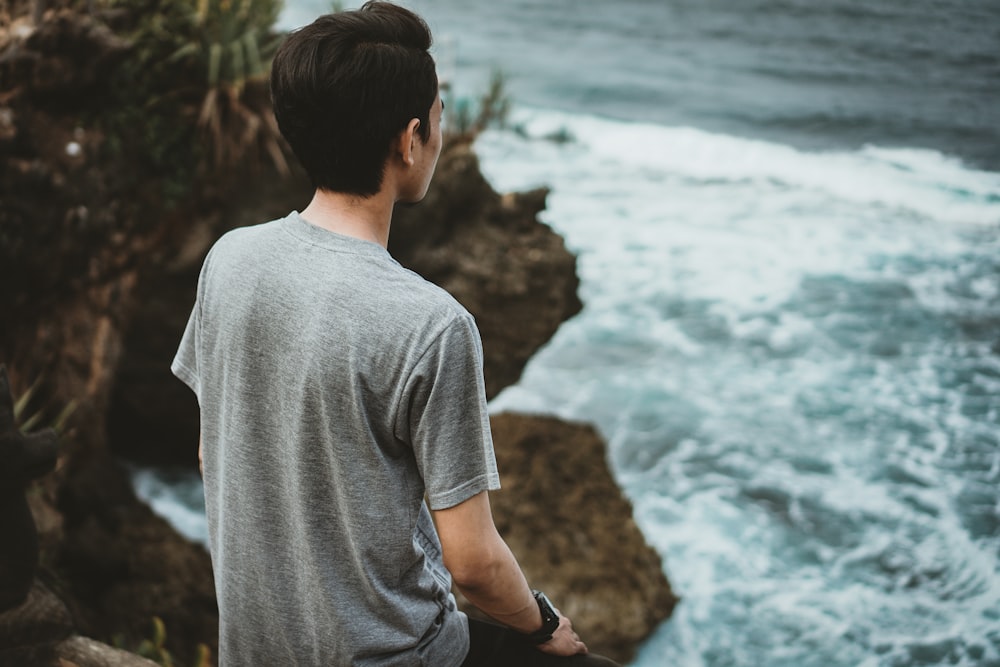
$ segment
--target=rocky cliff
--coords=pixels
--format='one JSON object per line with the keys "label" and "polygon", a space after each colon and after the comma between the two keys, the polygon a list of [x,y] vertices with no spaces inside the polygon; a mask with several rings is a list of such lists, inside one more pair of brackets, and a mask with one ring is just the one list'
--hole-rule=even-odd
{"label": "rocky cliff", "polygon": [[[54,664],[56,653],[35,648],[58,644],[68,632],[135,647],[149,635],[153,615],[164,619],[168,648],[185,664],[193,664],[199,642],[213,647],[217,624],[210,562],[203,548],[187,541],[137,499],[116,456],[155,462],[193,462],[197,428],[196,405],[166,368],[190,308],[198,266],[211,241],[228,227],[259,222],[304,206],[310,193],[300,176],[286,176],[266,164],[200,174],[180,200],[164,187],[166,157],[142,155],[123,139],[142,129],[142,118],[122,113],[108,83],[117,81],[137,46],[119,35],[135,16],[65,9],[49,12],[37,27],[23,20],[0,21],[0,360],[8,365],[15,395],[36,386],[30,409],[47,422],[67,404],[75,404],[57,470],[29,490],[28,498],[40,535],[43,589],[56,594],[0,614],[0,656],[36,656],[38,664]],[[589,427],[513,415],[495,419],[496,445],[505,487],[496,501],[496,518],[535,584],[552,592],[596,649],[626,660],[639,640],[669,614],[674,601],[658,560],[631,519],[631,508],[608,474],[602,442]],[[536,219],[546,200],[544,191],[500,196],[484,180],[469,142],[449,142],[426,202],[397,213],[390,250],[402,262],[451,291],[475,316],[482,331],[490,396],[517,379],[528,357],[577,309],[575,262],[558,236]],[[167,135],[182,145],[195,139],[194,118],[180,114]],[[139,124],[118,127],[123,118]]]}

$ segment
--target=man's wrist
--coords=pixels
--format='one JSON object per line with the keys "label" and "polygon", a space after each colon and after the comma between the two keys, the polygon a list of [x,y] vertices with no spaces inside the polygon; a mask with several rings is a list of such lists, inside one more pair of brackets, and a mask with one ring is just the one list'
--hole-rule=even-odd
{"label": "man's wrist", "polygon": [[542,620],[542,626],[537,630],[530,633],[522,633],[526,642],[535,645],[543,644],[551,640],[553,635],[559,626],[560,619],[558,613],[545,594],[537,590],[533,590],[532,593],[540,612]]}

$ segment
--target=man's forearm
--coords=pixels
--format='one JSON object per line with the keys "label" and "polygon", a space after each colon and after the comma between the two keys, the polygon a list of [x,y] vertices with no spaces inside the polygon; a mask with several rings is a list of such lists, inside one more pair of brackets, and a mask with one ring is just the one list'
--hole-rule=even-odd
{"label": "man's forearm", "polygon": [[521,632],[533,632],[542,626],[541,614],[515,557],[495,528],[489,503],[488,493],[484,491],[457,506],[435,512],[434,518],[443,547],[444,559],[456,585],[469,601],[492,618]]}
{"label": "man's forearm", "polygon": [[[488,493],[484,491],[456,506],[434,512],[435,520],[442,545],[445,564],[451,572],[456,585],[469,601],[493,619],[522,633],[529,634],[542,629],[543,621],[540,609],[512,552],[497,531],[491,515]],[[586,646],[573,630],[571,620],[560,615],[559,624],[549,639],[538,645],[538,649],[546,653],[565,656],[587,653]]]}
{"label": "man's forearm", "polygon": [[480,569],[476,576],[466,578],[462,581],[456,580],[456,585],[462,593],[472,604],[495,620],[520,632],[529,633],[539,629],[542,625],[542,618],[537,604],[517,561],[504,541],[498,537],[497,553],[494,562]]}

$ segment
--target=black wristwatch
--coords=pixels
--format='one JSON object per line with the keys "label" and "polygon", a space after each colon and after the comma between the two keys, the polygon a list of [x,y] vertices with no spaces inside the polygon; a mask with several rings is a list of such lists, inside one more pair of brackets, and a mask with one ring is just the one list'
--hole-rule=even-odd
{"label": "black wristwatch", "polygon": [[551,603],[545,594],[537,590],[533,590],[532,592],[540,611],[542,619],[542,627],[534,632],[524,635],[525,640],[529,643],[536,645],[545,643],[552,639],[553,634],[559,626],[560,620],[560,616]]}

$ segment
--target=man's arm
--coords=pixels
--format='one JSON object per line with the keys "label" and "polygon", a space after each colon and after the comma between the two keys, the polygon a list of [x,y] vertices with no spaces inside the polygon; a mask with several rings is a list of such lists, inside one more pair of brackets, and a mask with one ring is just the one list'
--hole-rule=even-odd
{"label": "man's arm", "polygon": [[[484,491],[456,506],[434,512],[435,522],[443,548],[444,563],[451,573],[457,587],[470,602],[492,618],[522,633],[530,633],[542,627],[542,618],[537,604],[516,559],[496,529],[490,508],[488,492]],[[571,620],[561,616],[560,624],[551,640],[537,647],[545,653],[568,656],[587,652],[587,648],[572,629]]]}
{"label": "man's arm", "polygon": [[199,466],[199,470],[203,477],[203,456],[202,437],[200,433],[199,434],[198,457]]}

